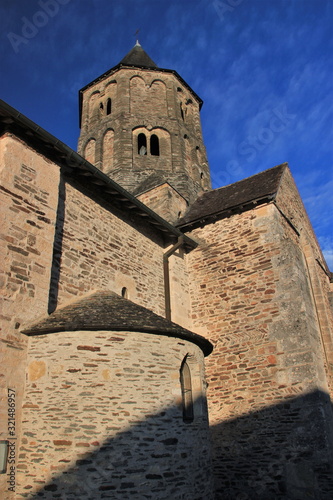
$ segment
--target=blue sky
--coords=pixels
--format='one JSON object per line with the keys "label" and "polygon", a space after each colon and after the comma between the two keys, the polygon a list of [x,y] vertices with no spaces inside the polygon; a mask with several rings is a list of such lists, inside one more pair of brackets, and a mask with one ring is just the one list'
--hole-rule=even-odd
{"label": "blue sky", "polygon": [[59,0],[2,0],[0,7],[1,44],[0,49],[0,97],[75,150],[78,137],[78,90],[121,60],[135,43],[135,31],[140,28],[139,41],[148,54],[160,67],[175,69],[204,101],[202,112],[202,127],[213,179],[213,187],[220,187],[287,161],[291,169],[329,266],[333,270],[333,236],[332,232],[333,206],[333,88],[333,0]]}

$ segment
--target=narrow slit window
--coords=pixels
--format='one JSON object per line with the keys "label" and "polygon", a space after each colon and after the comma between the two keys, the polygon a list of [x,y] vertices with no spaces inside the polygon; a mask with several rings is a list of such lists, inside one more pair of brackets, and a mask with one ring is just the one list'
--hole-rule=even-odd
{"label": "narrow slit window", "polygon": [[145,155],[147,155],[147,143],[146,136],[144,133],[140,133],[138,136],[138,154],[142,156]]}
{"label": "narrow slit window", "polygon": [[182,103],[180,103],[180,110],[182,119],[184,122],[185,117],[184,119],[184,113],[182,105]]}
{"label": "narrow slit window", "polygon": [[104,106],[102,102],[101,102],[99,106],[100,112],[102,114],[103,114],[104,108]]}
{"label": "narrow slit window", "polygon": [[160,155],[159,144],[159,140],[157,136],[158,135],[153,134],[150,138],[150,151],[151,155],[158,156]]}
{"label": "narrow slit window", "polygon": [[182,396],[183,410],[183,421],[188,423],[193,421],[194,419],[192,388],[190,369],[187,363],[185,358],[181,366],[180,371],[180,380]]}
{"label": "narrow slit window", "polygon": [[106,114],[109,115],[111,114],[112,107],[112,103],[111,98],[109,98],[107,99],[106,108]]}

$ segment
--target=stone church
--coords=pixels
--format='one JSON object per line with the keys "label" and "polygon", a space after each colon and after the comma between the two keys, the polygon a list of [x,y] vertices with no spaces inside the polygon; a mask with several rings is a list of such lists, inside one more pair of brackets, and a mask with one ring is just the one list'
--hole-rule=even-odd
{"label": "stone church", "polygon": [[138,43],[119,63],[79,91],[81,133],[77,153],[7,104],[0,101],[1,252],[0,485],[1,499],[88,499],[217,500],[332,499],[333,416],[331,399],[333,364],[332,276],[324,259],[287,164],[279,165],[236,183],[212,190],[200,122],[201,99],[175,70],[159,68]]}

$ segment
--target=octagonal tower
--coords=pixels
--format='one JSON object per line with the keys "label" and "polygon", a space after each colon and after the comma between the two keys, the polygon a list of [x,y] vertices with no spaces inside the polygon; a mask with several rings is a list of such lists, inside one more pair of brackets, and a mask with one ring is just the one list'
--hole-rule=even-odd
{"label": "octagonal tower", "polygon": [[[173,70],[159,68],[137,42],[133,49],[124,57],[120,63],[84,87],[80,92],[80,120],[81,130],[78,148],[79,153],[107,175],[136,196],[144,196],[143,201],[149,205],[150,196],[146,193],[164,185],[168,186],[164,192],[167,198],[178,200],[178,205],[186,209],[202,191],[209,190],[211,186],[209,169],[201,132],[200,113],[202,101],[183,79]],[[179,210],[178,216],[182,215],[183,210]]]}

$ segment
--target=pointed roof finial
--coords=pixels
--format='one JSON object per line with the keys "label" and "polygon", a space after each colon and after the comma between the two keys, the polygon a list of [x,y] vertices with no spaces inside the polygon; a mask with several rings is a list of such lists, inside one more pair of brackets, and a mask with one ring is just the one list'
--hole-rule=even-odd
{"label": "pointed roof finial", "polygon": [[136,42],[135,46],[140,46],[140,44],[138,38],[138,34],[140,30],[141,29],[137,29],[135,33],[135,35],[137,39],[136,38]]}

